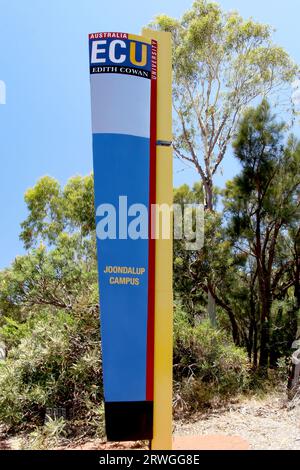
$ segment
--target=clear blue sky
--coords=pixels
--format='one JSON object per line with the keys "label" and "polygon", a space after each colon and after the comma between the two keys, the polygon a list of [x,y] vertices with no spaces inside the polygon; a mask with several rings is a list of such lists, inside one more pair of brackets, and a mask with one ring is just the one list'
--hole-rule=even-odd
{"label": "clear blue sky", "polygon": [[[158,13],[166,13],[178,18],[191,4],[191,0],[113,0],[109,1],[89,0],[82,1],[66,0],[0,0],[0,79],[5,81],[7,88],[7,105],[0,105],[0,154],[1,162],[0,185],[0,211],[1,221],[0,244],[0,268],[9,264],[16,255],[23,252],[22,245],[19,241],[20,223],[26,216],[26,208],[22,198],[26,189],[34,185],[38,178],[46,174],[55,177],[63,183],[73,174],[88,174],[92,169],[91,130],[87,38],[88,32],[103,31],[120,31],[136,33]],[[300,0],[251,0],[219,0],[224,9],[237,9],[245,17],[251,16],[260,21],[272,24],[277,30],[275,37],[276,42],[285,47],[295,60],[300,64],[299,34]],[[174,183],[193,182],[198,176],[191,170],[182,171],[175,165]],[[221,184],[237,171],[236,163],[229,157],[224,165],[224,176],[219,175],[217,183]]]}

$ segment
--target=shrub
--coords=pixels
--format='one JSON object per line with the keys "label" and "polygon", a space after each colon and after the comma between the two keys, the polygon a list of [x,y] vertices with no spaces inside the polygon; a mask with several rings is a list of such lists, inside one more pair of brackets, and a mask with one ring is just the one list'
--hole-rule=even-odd
{"label": "shrub", "polygon": [[52,447],[54,447],[60,444],[62,439],[66,437],[66,421],[62,418],[53,420],[49,419],[43,427],[38,427],[27,436],[21,441],[21,448],[24,450],[46,450]]}
{"label": "shrub", "polygon": [[11,427],[23,427],[43,424],[47,407],[63,407],[72,413],[72,420],[79,420],[84,417],[86,426],[94,421],[97,414],[97,408],[101,406],[102,396],[101,360],[99,338],[99,324],[97,312],[86,310],[76,315],[63,311],[44,311],[39,314],[32,323],[32,327],[9,352],[7,359],[0,367],[0,421]]}
{"label": "shrub", "polygon": [[176,406],[180,409],[185,408],[196,409],[200,406],[209,405],[214,399],[225,400],[247,389],[249,385],[250,378],[249,376],[250,368],[246,352],[241,348],[235,346],[232,341],[224,331],[212,328],[206,320],[194,326],[188,323],[188,317],[178,304],[175,310],[174,335],[174,369]]}

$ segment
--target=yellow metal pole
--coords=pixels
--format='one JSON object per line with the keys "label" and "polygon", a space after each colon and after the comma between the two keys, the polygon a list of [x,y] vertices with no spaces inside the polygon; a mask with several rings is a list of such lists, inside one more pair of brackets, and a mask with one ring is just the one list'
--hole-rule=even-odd
{"label": "yellow metal pole", "polygon": [[[151,446],[152,450],[167,450],[172,449],[172,362],[173,328],[173,293],[172,288],[173,266],[173,246],[172,217],[170,212],[170,237],[162,240],[161,233],[155,244],[155,320],[154,367],[154,435]],[[167,33],[144,29],[142,33],[144,37],[156,40],[158,44],[157,109],[157,141],[172,142],[172,55],[171,34]],[[173,197],[172,147],[157,145],[156,177],[156,205],[168,204],[171,208]]]}

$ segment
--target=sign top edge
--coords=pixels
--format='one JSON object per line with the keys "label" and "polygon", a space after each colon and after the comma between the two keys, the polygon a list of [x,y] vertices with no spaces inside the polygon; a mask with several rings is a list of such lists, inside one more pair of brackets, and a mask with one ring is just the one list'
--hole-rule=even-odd
{"label": "sign top edge", "polygon": [[151,44],[151,39],[148,38],[140,35],[130,34],[131,33],[117,32],[96,32],[94,33],[89,33],[88,38],[91,39],[127,39],[136,41],[140,41],[149,44]]}

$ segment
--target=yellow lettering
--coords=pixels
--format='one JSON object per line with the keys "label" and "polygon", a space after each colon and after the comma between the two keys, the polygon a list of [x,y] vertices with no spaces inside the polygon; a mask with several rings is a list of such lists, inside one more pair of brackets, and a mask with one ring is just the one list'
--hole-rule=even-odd
{"label": "yellow lettering", "polygon": [[140,61],[137,61],[136,56],[136,42],[130,42],[130,60],[132,64],[138,66],[142,66],[146,65],[147,61],[147,46],[144,44],[141,45],[142,51],[142,56]]}

